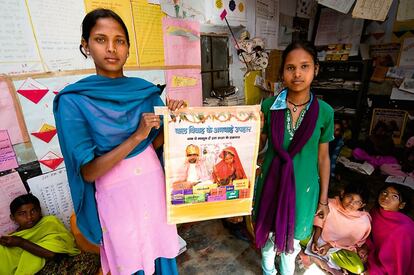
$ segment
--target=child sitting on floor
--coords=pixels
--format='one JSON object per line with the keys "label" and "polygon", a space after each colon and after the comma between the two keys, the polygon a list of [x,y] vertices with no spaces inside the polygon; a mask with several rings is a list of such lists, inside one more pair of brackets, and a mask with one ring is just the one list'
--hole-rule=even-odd
{"label": "child sitting on floor", "polygon": [[[10,205],[11,219],[19,225],[18,229],[14,233],[0,237],[0,274],[33,274],[40,272],[39,274],[95,274],[99,268],[99,257],[95,255],[87,253],[81,253],[76,247],[74,237],[65,227],[59,219],[54,216],[48,216],[42,217],[40,203],[38,199],[32,194],[26,194],[18,197],[13,200]],[[64,266],[63,268],[58,268],[57,265]]]}
{"label": "child sitting on floor", "polygon": [[366,243],[367,261],[367,271],[369,275],[384,274],[403,275],[414,274],[414,222],[412,218],[404,213],[410,213],[413,194],[413,190],[406,186],[392,183],[387,183],[380,192],[377,201],[379,205],[371,210],[372,224],[372,232]]}
{"label": "child sitting on floor", "polygon": [[324,269],[333,274],[342,274],[341,268],[349,271],[355,274],[361,274],[364,270],[364,266],[358,255],[358,251],[368,237],[371,230],[370,215],[363,210],[369,196],[368,192],[363,184],[354,183],[346,186],[340,197],[336,197],[328,200],[330,211],[324,220],[316,216],[314,220],[314,231],[313,238],[308,244],[305,253],[312,256],[312,259]]}

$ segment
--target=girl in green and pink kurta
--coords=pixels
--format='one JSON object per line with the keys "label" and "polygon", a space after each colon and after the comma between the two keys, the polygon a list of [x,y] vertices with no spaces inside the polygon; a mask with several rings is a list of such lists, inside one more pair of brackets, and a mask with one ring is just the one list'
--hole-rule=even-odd
{"label": "girl in green and pink kurta", "polygon": [[281,252],[281,274],[293,274],[296,256],[300,250],[299,241],[310,236],[315,213],[323,217],[329,212],[328,203],[328,190],[330,165],[329,156],[329,143],[333,138],[334,121],[332,108],[325,102],[314,97],[310,89],[313,78],[318,72],[318,65],[315,48],[307,42],[294,42],[285,49],[282,57],[281,74],[285,88],[277,96],[266,99],[261,106],[264,117],[264,122],[261,140],[263,145],[268,140],[268,147],[257,187],[254,212],[256,220],[255,229],[257,246],[262,248],[262,268],[264,274],[277,274],[273,260],[277,252]]}

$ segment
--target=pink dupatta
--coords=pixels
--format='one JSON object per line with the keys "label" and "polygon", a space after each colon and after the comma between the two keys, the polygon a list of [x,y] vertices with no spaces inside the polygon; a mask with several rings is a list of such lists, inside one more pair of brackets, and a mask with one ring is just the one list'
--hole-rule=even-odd
{"label": "pink dupatta", "polygon": [[367,243],[369,250],[367,269],[370,275],[382,275],[386,274],[401,275],[414,274],[414,221],[409,217],[400,212],[388,211],[379,208],[371,210],[372,224],[372,229],[370,238],[368,238]]}

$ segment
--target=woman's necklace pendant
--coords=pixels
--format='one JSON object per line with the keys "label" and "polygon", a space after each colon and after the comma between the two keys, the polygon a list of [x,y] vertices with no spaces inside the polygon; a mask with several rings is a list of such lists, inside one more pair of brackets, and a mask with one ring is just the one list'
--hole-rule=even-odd
{"label": "woman's necklace pendant", "polygon": [[295,105],[292,110],[294,111],[292,112],[296,112],[297,111],[297,107]]}

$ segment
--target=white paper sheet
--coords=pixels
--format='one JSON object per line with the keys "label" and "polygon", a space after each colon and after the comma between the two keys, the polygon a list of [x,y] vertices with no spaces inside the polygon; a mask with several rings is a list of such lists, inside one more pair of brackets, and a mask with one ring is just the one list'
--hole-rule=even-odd
{"label": "white paper sheet", "polygon": [[265,45],[266,49],[276,49],[278,46],[278,40],[279,18],[279,1],[264,0],[256,1],[256,25],[255,23],[256,29],[255,28],[256,36],[265,39]]}
{"label": "white paper sheet", "polygon": [[363,27],[364,20],[360,19],[353,19],[350,15],[346,15],[333,10],[332,9],[324,8],[321,12],[320,19],[315,40],[315,45],[344,44],[352,44],[351,52],[350,55],[353,56],[358,54],[358,50]]}
{"label": "white paper sheet", "polygon": [[414,67],[414,37],[409,37],[405,38],[401,48],[399,62],[399,66],[402,67]]}
{"label": "white paper sheet", "polygon": [[28,184],[31,191],[40,201],[43,214],[46,215],[53,215],[59,218],[64,223],[67,228],[70,228],[70,217],[73,211],[73,205],[65,169],[59,169],[59,170],[28,179]]}
{"label": "white paper sheet", "polygon": [[393,88],[392,91],[390,98],[392,100],[397,100],[410,101],[414,101],[414,94],[409,92],[403,91],[397,88]]}
{"label": "white paper sheet", "polygon": [[357,0],[357,1],[352,13],[352,16],[356,18],[360,18],[367,19],[371,20],[384,21],[387,15],[393,1],[394,0]]}
{"label": "white paper sheet", "polygon": [[10,216],[10,210],[9,206],[13,199],[19,196],[27,193],[19,174],[16,172],[0,177],[0,236],[7,234],[17,229],[17,225],[11,221]]}
{"label": "white paper sheet", "polygon": [[[206,1],[192,0],[183,0],[179,1],[167,0],[161,0],[157,2],[159,2],[161,6],[162,11],[171,17],[176,17],[180,18],[193,19],[198,21],[201,23],[205,23],[207,19],[206,12]],[[177,1],[177,4],[173,3]]]}
{"label": "white paper sheet", "polygon": [[266,49],[276,49],[278,46],[278,32],[279,30],[278,17],[277,20],[269,20],[260,18],[256,18],[256,37],[260,37],[265,39],[265,45]]}
{"label": "white paper sheet", "polygon": [[85,8],[83,0],[70,0],[57,2],[54,0],[27,0],[28,5],[40,51],[48,71],[69,70],[93,68],[93,62],[89,59],[85,59],[81,54],[79,50],[81,35],[81,30],[80,26],[85,15]]}
{"label": "white paper sheet", "polygon": [[0,39],[1,43],[0,52],[0,74],[4,73],[9,75],[24,73],[31,73],[42,72],[43,70],[40,57],[38,52],[29,17],[24,0],[0,0],[0,20],[1,24],[0,31]]}
{"label": "white paper sheet", "polygon": [[398,7],[397,17],[397,21],[404,21],[414,19],[414,1],[412,0],[399,0]]}
{"label": "white paper sheet", "polygon": [[279,20],[278,41],[278,49],[281,50],[285,49],[286,46],[292,41],[293,27],[293,17],[285,14],[280,13],[279,16]]}
{"label": "white paper sheet", "polygon": [[356,0],[318,0],[318,3],[325,6],[343,13],[347,14],[355,1]]}

